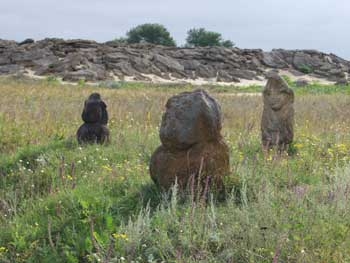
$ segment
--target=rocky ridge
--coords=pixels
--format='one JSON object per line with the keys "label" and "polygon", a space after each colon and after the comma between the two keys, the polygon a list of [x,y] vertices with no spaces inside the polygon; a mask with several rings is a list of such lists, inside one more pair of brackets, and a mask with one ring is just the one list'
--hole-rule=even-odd
{"label": "rocky ridge", "polygon": [[24,73],[31,73],[37,76],[53,76],[61,78],[65,81],[76,81],[83,80],[93,82],[116,79],[121,80],[152,81],[152,75],[163,80],[192,80],[201,79],[222,82],[239,82],[243,80],[264,80],[267,71],[274,69],[287,71],[296,76],[306,74],[334,82],[347,83],[350,70],[350,61],[345,60],[333,54],[328,54],[312,50],[291,50],[275,49],[269,52],[258,49],[247,49],[216,47],[188,48],[165,47],[147,44],[123,45],[110,42],[102,43],[86,40],[45,39],[40,41],[24,41],[20,43],[6,40],[0,40],[0,75]]}

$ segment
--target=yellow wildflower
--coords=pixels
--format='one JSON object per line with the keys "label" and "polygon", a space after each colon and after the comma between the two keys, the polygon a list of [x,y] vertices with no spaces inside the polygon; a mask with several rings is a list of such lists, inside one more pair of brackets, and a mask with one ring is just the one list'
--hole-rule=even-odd
{"label": "yellow wildflower", "polygon": [[0,256],[8,251],[6,247],[0,247]]}
{"label": "yellow wildflower", "polygon": [[243,161],[244,157],[244,156],[243,152],[239,152],[239,161]]}
{"label": "yellow wildflower", "polygon": [[103,166],[102,167],[102,168],[110,172],[114,170],[109,166],[105,165]]}
{"label": "yellow wildflower", "polygon": [[335,147],[337,147],[337,150],[344,153],[347,152],[347,146],[344,144],[339,144]]}
{"label": "yellow wildflower", "polygon": [[126,234],[121,234],[115,233],[111,235],[116,239],[122,239],[128,241],[128,238]]}
{"label": "yellow wildflower", "polygon": [[298,143],[294,145],[297,149],[301,149],[305,146],[303,144],[299,143]]}

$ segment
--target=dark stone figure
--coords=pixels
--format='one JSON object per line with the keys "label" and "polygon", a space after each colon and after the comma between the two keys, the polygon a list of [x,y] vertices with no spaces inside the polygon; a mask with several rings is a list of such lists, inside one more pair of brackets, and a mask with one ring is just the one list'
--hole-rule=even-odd
{"label": "dark stone figure", "polygon": [[84,124],[80,126],[77,132],[77,138],[79,144],[90,143],[96,143],[103,144],[109,142],[109,130],[107,126],[108,120],[108,114],[107,109],[106,111],[107,106],[104,101],[102,101],[99,93],[92,93],[89,97],[84,104],[84,108],[82,113],[82,117]]}
{"label": "dark stone figure", "polygon": [[109,131],[107,127],[107,126],[99,124],[100,123],[83,123],[85,124],[81,125],[77,132],[77,139],[79,144],[90,143],[96,143],[101,144],[108,143],[109,141]]}
{"label": "dark stone figure", "polygon": [[99,122],[100,124],[107,125],[108,121],[108,114],[107,109],[106,111],[107,106],[103,100],[101,100],[101,97],[99,93],[92,93],[89,97],[85,102],[84,105],[84,109],[82,113],[82,118],[85,123],[94,123]]}
{"label": "dark stone figure", "polygon": [[162,143],[152,155],[150,163],[150,174],[153,181],[162,189],[167,190],[177,181],[180,191],[188,188],[193,190],[193,186],[200,186],[202,191],[206,192],[215,187],[221,194],[224,190],[223,177],[229,173],[229,150],[220,133],[221,129],[221,110],[219,105],[208,93],[203,90],[197,90],[193,92],[185,92],[170,98],[166,104],[166,111],[163,115],[160,131],[160,138]]}
{"label": "dark stone figure", "polygon": [[287,149],[290,143],[292,143],[294,134],[293,128],[294,124],[294,109],[293,105],[294,101],[294,92],[289,87],[285,80],[276,73],[275,72],[271,72],[267,75],[268,81],[263,91],[263,97],[264,105],[261,123],[262,141],[263,149],[266,150],[276,147],[280,151],[288,150]]}

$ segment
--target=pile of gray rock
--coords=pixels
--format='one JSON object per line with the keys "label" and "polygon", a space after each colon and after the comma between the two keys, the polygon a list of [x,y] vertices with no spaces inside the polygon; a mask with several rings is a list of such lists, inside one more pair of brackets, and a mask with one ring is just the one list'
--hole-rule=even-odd
{"label": "pile of gray rock", "polygon": [[77,81],[81,80],[92,81],[108,80],[117,77],[122,80],[126,77],[141,81],[151,81],[151,75],[165,80],[174,79],[209,79],[221,82],[238,82],[242,79],[249,80],[262,80],[269,69],[279,69],[287,70],[296,75],[305,73],[332,81],[342,83],[347,82],[348,75],[350,68],[350,62],[332,54],[327,54],[312,50],[286,50],[278,49],[268,52],[258,49],[247,49],[216,47],[186,48],[166,47],[146,44],[130,45],[123,45],[112,42],[102,43],[85,40],[44,39],[36,42],[30,39],[19,43],[0,39],[0,75],[27,72],[40,76],[53,75],[67,81]]}

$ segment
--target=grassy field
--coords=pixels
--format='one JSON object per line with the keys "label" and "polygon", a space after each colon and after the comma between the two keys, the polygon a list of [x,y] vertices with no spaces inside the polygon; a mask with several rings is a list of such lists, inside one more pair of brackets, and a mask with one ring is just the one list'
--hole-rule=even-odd
{"label": "grassy field", "polygon": [[[174,187],[171,194],[160,193],[150,180],[148,165],[152,153],[159,144],[158,129],[166,100],[174,94],[194,88],[190,86],[159,87],[155,85],[118,83],[111,88],[86,86],[83,82],[76,86],[62,85],[51,79],[44,81],[20,81],[0,78],[0,262],[228,262],[232,263],[251,262],[325,262],[329,263],[350,262],[350,87],[323,86],[315,84],[305,88],[296,89],[296,108],[295,140],[289,156],[278,156],[272,152],[266,157],[262,155],[260,144],[260,120],[262,109],[262,98],[256,95],[242,96],[242,92],[260,92],[263,88],[205,87],[221,103],[224,119],[223,134],[230,147],[231,173],[225,180],[228,191],[226,201],[222,202],[212,199],[208,204],[191,202],[192,198],[183,198]],[[82,121],[80,116],[85,98],[93,91],[99,91],[109,107],[111,143],[107,146],[78,147],[74,134]]]}

